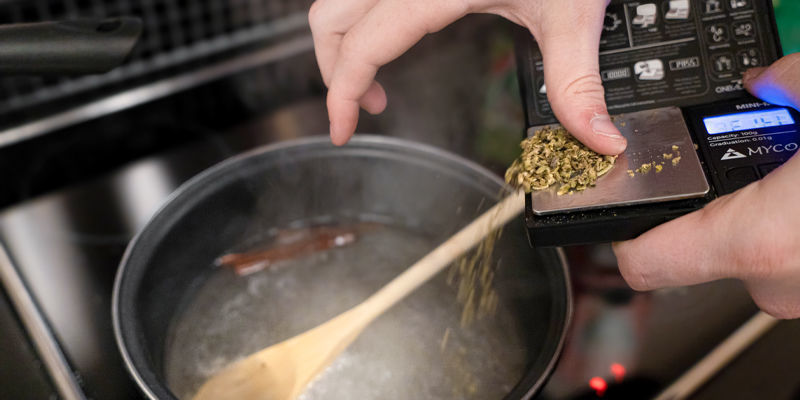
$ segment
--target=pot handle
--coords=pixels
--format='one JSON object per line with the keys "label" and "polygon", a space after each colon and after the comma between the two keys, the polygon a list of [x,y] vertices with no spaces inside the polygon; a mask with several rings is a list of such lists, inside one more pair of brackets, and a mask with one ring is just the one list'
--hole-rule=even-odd
{"label": "pot handle", "polygon": [[142,22],[139,18],[122,17],[102,20],[97,19],[0,25],[0,77],[10,75],[73,75],[102,73],[111,70],[124,62],[138,40],[142,30]]}

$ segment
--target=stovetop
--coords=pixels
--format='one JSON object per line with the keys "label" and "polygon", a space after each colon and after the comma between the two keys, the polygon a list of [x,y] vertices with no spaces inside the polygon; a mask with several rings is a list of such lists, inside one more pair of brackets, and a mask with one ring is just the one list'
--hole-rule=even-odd
{"label": "stovetop", "polygon": [[[213,127],[190,141],[182,141],[145,157],[130,158],[115,169],[16,204],[0,212],[0,240],[10,259],[0,258],[0,266],[12,266],[22,285],[15,288],[29,295],[49,336],[24,331],[22,322],[30,323],[32,316],[12,307],[11,297],[19,301],[20,293],[2,289],[0,308],[0,399],[47,399],[60,397],[57,388],[75,384],[79,398],[110,399],[138,399],[142,396],[126,373],[113,338],[110,301],[115,270],[127,243],[172,190],[194,174],[234,154],[267,143],[326,132],[328,123],[321,93],[303,98],[294,98],[243,125],[215,133]],[[648,398],[662,391],[758,311],[739,282],[726,281],[639,294],[630,290],[619,275],[610,245],[566,248],[574,289],[574,313],[568,337],[557,368],[539,398],[545,399]],[[391,98],[387,115],[363,118],[359,131],[381,133],[420,141],[464,155],[500,173],[508,143],[520,140],[523,114],[514,93],[513,68],[503,28],[469,19],[418,46],[379,75]],[[800,321],[784,321],[774,327],[693,395],[693,399],[800,399]],[[66,376],[52,377],[44,360],[64,361]],[[56,353],[42,354],[42,343],[50,341]],[[488,54],[497,54],[485,64],[464,62],[483,58]],[[197,125],[197,121],[184,121],[183,126]]]}
{"label": "stovetop", "polygon": [[[177,185],[203,169],[231,155],[258,144],[298,136],[317,129],[293,119],[322,109],[322,102],[307,102],[247,126],[235,134],[196,143],[133,163],[100,179],[30,201],[0,213],[0,236],[18,271],[40,308],[87,399],[137,399],[141,396],[127,375],[113,339],[110,314],[110,298],[115,270],[128,240]],[[741,285],[735,281],[723,281],[698,286],[639,293],[629,290],[618,273],[610,246],[574,247],[566,250],[575,290],[574,313],[570,332],[557,368],[540,397],[544,399],[601,398],[589,382],[596,377],[607,383],[602,398],[647,398],[657,394],[757,311]],[[800,321],[782,322],[692,397],[697,399],[746,398],[796,399],[800,378],[796,373],[800,348]],[[4,339],[0,345],[0,398],[52,398],[56,394],[39,360],[4,300],[0,309],[0,328]]]}

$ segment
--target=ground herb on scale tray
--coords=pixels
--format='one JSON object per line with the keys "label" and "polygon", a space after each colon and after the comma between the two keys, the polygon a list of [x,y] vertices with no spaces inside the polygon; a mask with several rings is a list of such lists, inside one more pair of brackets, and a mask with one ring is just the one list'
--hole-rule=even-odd
{"label": "ground herb on scale tray", "polygon": [[596,153],[578,141],[562,127],[546,127],[536,131],[534,135],[522,141],[520,145],[523,151],[521,155],[506,172],[505,177],[507,183],[518,188],[522,188],[527,192],[546,189],[554,185],[560,185],[557,191],[558,195],[582,191],[595,185],[598,178],[610,171],[616,160],[617,156],[609,156]]}

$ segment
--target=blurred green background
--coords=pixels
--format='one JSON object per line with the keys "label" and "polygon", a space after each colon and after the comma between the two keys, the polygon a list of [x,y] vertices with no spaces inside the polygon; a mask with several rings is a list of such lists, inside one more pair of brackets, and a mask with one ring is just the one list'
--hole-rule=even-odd
{"label": "blurred green background", "polygon": [[784,53],[788,54],[796,52],[800,52],[800,0],[773,0],[778,27]]}

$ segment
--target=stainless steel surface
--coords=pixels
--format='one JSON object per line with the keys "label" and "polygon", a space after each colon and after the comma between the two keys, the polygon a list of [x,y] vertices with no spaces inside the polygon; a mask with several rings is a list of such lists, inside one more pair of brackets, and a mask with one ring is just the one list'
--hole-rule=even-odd
{"label": "stainless steel surface", "polygon": [[110,299],[116,267],[128,241],[173,190],[184,180],[230,155],[234,146],[218,140],[200,143],[131,164],[105,178],[33,200],[0,212],[0,235],[27,293],[34,299],[46,323],[43,328],[60,346],[71,367],[70,375],[79,377],[80,385],[89,398],[140,399],[140,394],[124,369],[124,365],[115,345],[111,326]]}
{"label": "stainless steel surface", "polygon": [[230,35],[223,36],[184,48],[179,51],[163,54],[159,54],[150,59],[132,61],[106,74],[72,78],[59,83],[52,88],[43,88],[29,94],[17,95],[9,99],[4,103],[0,101],[0,114],[36,105],[48,101],[52,101],[75,94],[116,84],[143,76],[156,70],[170,68],[219,53],[229,49],[265,42],[275,37],[285,33],[307,29],[308,19],[306,13],[296,13],[279,20],[243,30]]}
{"label": "stainless steel surface", "polygon": [[305,35],[232,59],[208,66],[191,73],[150,83],[143,86],[76,107],[30,123],[0,131],[0,147],[9,145],[96,118],[120,111],[207,83],[214,80],[262,65],[281,60],[313,49],[313,43],[310,35]]}
{"label": "stainless steel surface", "polygon": [[[556,194],[557,187],[547,190],[533,192],[531,196],[534,214],[540,215],[650,203],[700,197],[704,196],[710,189],[681,112],[676,106],[619,115],[614,121],[628,141],[628,146],[625,152],[619,156],[612,170],[600,178],[595,186],[584,191],[560,196]],[[632,177],[628,175],[628,170],[635,170],[644,164],[652,162],[663,163],[663,169],[658,173],[654,168],[647,173],[637,173]],[[661,158],[666,152],[682,157],[676,166],[671,160]],[[542,127],[533,127],[528,130],[529,135]],[[678,151],[673,150],[671,146],[678,146]]]}
{"label": "stainless steel surface", "polygon": [[171,0],[99,0],[85,1],[63,0],[5,0],[0,3],[0,24],[129,16],[139,17],[145,22],[142,40],[125,66],[111,73],[82,78],[51,77],[43,78],[30,76],[16,77],[0,76],[0,116],[16,111],[56,102],[65,102],[99,88],[114,91],[142,83],[136,78],[157,73],[185,73],[197,67],[197,61],[213,62],[215,56],[224,55],[229,56],[245,47],[271,39],[287,25],[304,28],[307,24],[306,12],[311,2],[307,0],[211,0],[193,1]]}
{"label": "stainless steel surface", "polygon": [[0,280],[23,323],[59,394],[65,400],[81,400],[85,398],[58,344],[34,301],[8,255],[4,245],[0,242]]}
{"label": "stainless steel surface", "polygon": [[5,289],[0,284],[0,336],[2,340],[0,344],[0,399],[58,399],[59,395],[50,375],[36,349]]}

